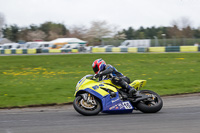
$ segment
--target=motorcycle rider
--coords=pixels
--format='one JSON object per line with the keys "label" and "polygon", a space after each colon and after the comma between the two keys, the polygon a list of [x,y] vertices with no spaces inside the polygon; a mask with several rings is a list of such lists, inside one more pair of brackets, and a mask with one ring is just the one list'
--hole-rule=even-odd
{"label": "motorcycle rider", "polygon": [[99,78],[99,81],[104,80],[106,78],[111,78],[112,83],[128,90],[129,95],[131,95],[131,96],[135,94],[136,93],[136,89],[135,88],[130,86],[129,83],[130,83],[130,79],[122,74],[123,73],[118,72],[116,68],[109,64],[105,64],[107,63],[102,59],[101,58],[96,60],[95,60],[92,65],[93,69],[93,70],[95,73],[94,77],[97,78]]}

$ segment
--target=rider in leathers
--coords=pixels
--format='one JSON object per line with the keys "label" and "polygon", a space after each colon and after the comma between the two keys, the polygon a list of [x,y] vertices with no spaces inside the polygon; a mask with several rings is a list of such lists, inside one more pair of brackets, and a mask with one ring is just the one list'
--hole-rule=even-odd
{"label": "rider in leathers", "polygon": [[113,84],[120,86],[125,89],[127,89],[129,94],[132,95],[134,95],[136,92],[135,88],[134,88],[129,85],[130,81],[130,79],[122,74],[123,73],[118,72],[116,68],[109,64],[107,65],[104,60],[100,59],[98,59],[94,61],[92,65],[93,69],[95,73],[95,78],[98,78],[99,76],[99,81],[103,80],[107,78],[110,78]]}

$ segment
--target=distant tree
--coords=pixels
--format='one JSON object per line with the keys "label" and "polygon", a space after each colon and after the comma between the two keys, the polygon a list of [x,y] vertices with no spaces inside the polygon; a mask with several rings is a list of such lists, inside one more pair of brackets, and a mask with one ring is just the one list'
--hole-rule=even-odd
{"label": "distant tree", "polygon": [[141,39],[145,39],[145,35],[144,32],[139,32],[139,34],[138,38]]}
{"label": "distant tree", "polygon": [[198,29],[194,29],[193,32],[193,34],[195,38],[200,38],[200,26]]}
{"label": "distant tree", "polygon": [[181,18],[176,20],[173,20],[171,23],[173,27],[169,28],[169,34],[171,37],[184,38],[189,38],[193,37],[193,30],[191,28],[192,22],[188,19],[190,18],[184,17]]}
{"label": "distant tree", "polygon": [[69,28],[69,37],[73,37],[77,38],[82,39],[84,40],[87,36],[88,28],[87,30],[86,26],[82,25],[73,25],[73,26]]}
{"label": "distant tree", "polygon": [[147,39],[152,38],[151,34],[150,29],[151,28],[147,27],[144,32]]}
{"label": "distant tree", "polygon": [[5,19],[3,13],[0,12],[0,39],[2,36],[2,28],[5,22]]}
{"label": "distant tree", "polygon": [[137,32],[139,33],[137,35],[139,36],[136,38],[141,39],[145,39],[146,38],[145,31],[144,27],[142,25],[138,30]]}
{"label": "distant tree", "polygon": [[60,35],[53,31],[49,31],[48,36],[49,37],[46,37],[47,42],[48,41],[53,40],[57,38],[62,38],[67,36]]}
{"label": "distant tree", "polygon": [[138,30],[138,31],[143,32],[145,31],[144,27],[142,25]]}
{"label": "distant tree", "polygon": [[40,28],[36,25],[33,24],[29,26],[28,29],[32,31],[40,30],[38,29]]}
{"label": "distant tree", "polygon": [[158,31],[156,36],[160,39],[162,38],[162,34],[165,34],[161,31],[162,30]]}
{"label": "distant tree", "polygon": [[[180,30],[188,27],[189,25],[191,28],[192,23],[189,18],[185,17],[180,17],[182,18],[172,21],[173,26],[174,25],[178,25],[177,26]],[[174,24],[173,25],[173,23],[174,23]]]}
{"label": "distant tree", "polygon": [[151,38],[155,38],[153,37],[157,35],[157,30],[155,26],[152,26],[150,31],[151,33]]}
{"label": "distant tree", "polygon": [[39,30],[34,30],[36,31],[28,31],[26,37],[27,40],[29,41],[40,40],[44,40],[46,36],[46,35],[43,31]]}
{"label": "distant tree", "polygon": [[27,41],[31,41],[27,38],[27,35],[30,30],[29,31],[28,27],[23,27],[21,28],[20,29],[20,33],[19,31],[18,36],[19,40]]}
{"label": "distant tree", "polygon": [[195,36],[193,36],[193,31],[190,26],[186,26],[188,27],[182,29],[182,33],[183,37],[187,38],[191,38]]}
{"label": "distant tree", "polygon": [[168,33],[171,39],[172,38],[174,38],[172,37],[178,38],[182,37],[181,32],[179,29],[177,25],[173,25],[173,27],[168,28]]}
{"label": "distant tree", "polygon": [[97,45],[101,44],[102,40],[102,38],[104,38],[106,36],[110,36],[115,32],[115,28],[114,26],[109,24],[105,21],[92,21],[91,24],[90,28],[88,30],[87,35],[86,37],[89,42],[93,44],[91,45]]}
{"label": "distant tree", "polygon": [[130,40],[130,39],[134,39],[136,37],[135,34],[136,34],[134,29],[131,27],[130,27],[126,30],[124,29],[123,31],[126,36],[126,38]]}
{"label": "distant tree", "polygon": [[[159,27],[159,31],[162,31],[160,32],[162,36],[164,35],[162,34],[164,34],[166,38],[169,38],[168,32],[167,32],[169,27]],[[161,32],[162,32],[162,33],[161,33]]]}
{"label": "distant tree", "polygon": [[103,37],[104,36],[108,36],[112,33],[112,29],[111,25],[110,25],[105,21],[92,21],[91,24],[91,26],[88,31],[87,34],[88,37],[96,38],[100,38],[99,39]]}
{"label": "distant tree", "polygon": [[126,36],[124,32],[118,32],[118,33],[114,35],[114,39],[121,40],[125,40],[126,38]]}
{"label": "distant tree", "polygon": [[9,26],[5,25],[4,29],[3,27],[2,29],[4,37],[9,39],[10,40],[14,42],[17,42],[18,40],[19,35],[18,34],[20,30],[20,29],[17,25],[13,25]]}
{"label": "distant tree", "polygon": [[40,25],[39,29],[43,31],[47,36],[46,35],[46,40],[50,40],[55,39],[58,37],[67,37],[69,32],[67,28],[66,29],[65,25],[60,23],[47,22],[45,23]]}

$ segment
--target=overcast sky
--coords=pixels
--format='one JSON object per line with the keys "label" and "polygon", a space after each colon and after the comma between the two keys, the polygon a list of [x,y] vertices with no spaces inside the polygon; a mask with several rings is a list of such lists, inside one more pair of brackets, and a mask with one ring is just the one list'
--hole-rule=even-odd
{"label": "overcast sky", "polygon": [[138,28],[141,26],[147,27],[156,26],[170,26],[172,21],[172,20],[176,20],[182,17],[186,17],[190,19],[193,27],[200,27],[200,0],[0,0],[0,12],[4,14],[7,24],[16,24],[19,26],[29,26],[30,24],[34,24],[38,25],[47,21],[50,21],[58,23],[63,23],[67,26],[78,25],[84,25],[89,26],[90,22],[98,20],[104,20],[111,24],[117,25],[121,28],[127,28],[131,26],[134,28]]}

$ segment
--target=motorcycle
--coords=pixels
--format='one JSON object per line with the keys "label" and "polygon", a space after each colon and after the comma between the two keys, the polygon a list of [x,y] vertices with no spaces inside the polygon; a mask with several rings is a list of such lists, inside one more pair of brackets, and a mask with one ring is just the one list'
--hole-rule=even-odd
{"label": "motorcycle", "polygon": [[76,86],[76,90],[74,96],[75,96],[75,100],[73,102],[73,106],[75,110],[79,113],[83,115],[89,116],[92,115],[96,115],[100,112],[105,113],[132,113],[133,110],[138,110],[144,113],[155,113],[161,110],[162,106],[163,106],[163,102],[160,96],[156,93],[150,90],[138,90],[141,88],[145,86],[146,84],[146,80],[135,80],[131,83],[129,85],[135,88],[137,91],[134,95],[130,96],[127,91],[126,89],[122,89],[121,87],[113,84],[110,79],[108,79],[100,81],[96,81],[96,80],[93,75],[86,75],[79,81],[78,82]]}

